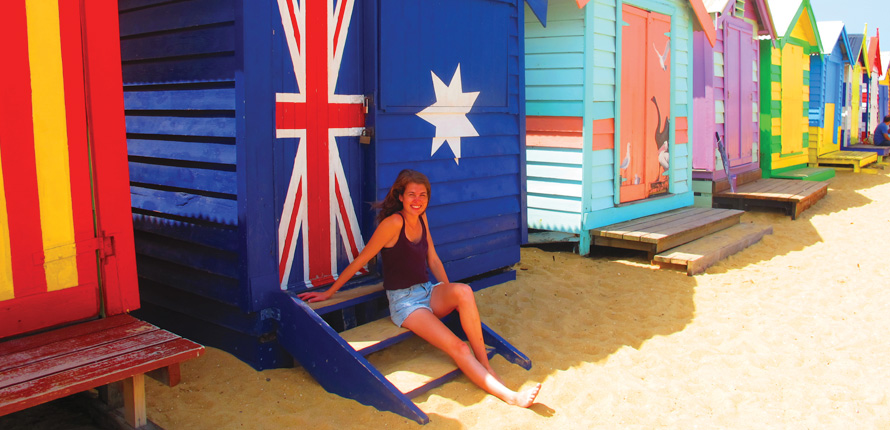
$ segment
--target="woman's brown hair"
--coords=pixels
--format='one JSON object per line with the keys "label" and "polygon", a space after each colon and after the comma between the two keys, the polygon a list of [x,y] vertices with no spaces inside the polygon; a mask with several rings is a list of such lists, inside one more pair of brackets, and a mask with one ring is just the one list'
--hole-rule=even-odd
{"label": "woman's brown hair", "polygon": [[393,214],[402,210],[403,206],[401,201],[399,200],[399,196],[403,195],[409,183],[416,183],[425,186],[428,198],[431,198],[431,186],[429,180],[424,174],[414,170],[409,169],[405,169],[400,172],[383,201],[373,205],[373,207],[380,210],[376,219],[378,223]]}

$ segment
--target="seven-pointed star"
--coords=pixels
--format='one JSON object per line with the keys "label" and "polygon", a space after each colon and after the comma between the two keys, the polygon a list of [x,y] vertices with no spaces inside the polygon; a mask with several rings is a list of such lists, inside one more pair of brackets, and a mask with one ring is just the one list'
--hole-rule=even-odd
{"label": "seven-pointed star", "polygon": [[436,127],[436,133],[432,141],[431,157],[447,141],[455,157],[454,159],[457,164],[461,155],[461,137],[477,137],[478,133],[466,115],[472,108],[480,92],[463,93],[460,69],[460,64],[458,64],[450,83],[447,87],[435,73],[431,71],[434,89],[436,97],[436,102],[416,114]]}

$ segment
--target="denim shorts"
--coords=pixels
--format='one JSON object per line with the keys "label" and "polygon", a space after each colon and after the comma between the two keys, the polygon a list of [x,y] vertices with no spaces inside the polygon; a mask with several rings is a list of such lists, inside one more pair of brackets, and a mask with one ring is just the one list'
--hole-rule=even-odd
{"label": "denim shorts", "polygon": [[414,285],[405,289],[391,290],[386,291],[392,320],[397,326],[401,327],[407,317],[416,310],[423,308],[432,311],[430,304],[432,291],[438,285],[428,281],[426,282]]}

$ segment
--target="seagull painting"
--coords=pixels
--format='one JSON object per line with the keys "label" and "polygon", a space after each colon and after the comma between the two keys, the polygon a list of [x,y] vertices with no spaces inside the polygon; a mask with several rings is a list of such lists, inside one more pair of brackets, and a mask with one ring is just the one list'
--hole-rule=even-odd
{"label": "seagull painting", "polygon": [[666,59],[669,53],[670,47],[669,48],[670,40],[669,38],[665,46],[663,54],[658,51],[656,47],[653,42],[653,48],[659,58],[660,66],[665,72],[667,68],[666,63]]}
{"label": "seagull painting", "polygon": [[[631,142],[627,142],[627,149],[626,154],[623,160],[620,165],[620,169],[623,171],[627,169],[629,167],[631,160]],[[623,182],[628,180],[628,178],[623,177],[623,174],[621,180]]]}

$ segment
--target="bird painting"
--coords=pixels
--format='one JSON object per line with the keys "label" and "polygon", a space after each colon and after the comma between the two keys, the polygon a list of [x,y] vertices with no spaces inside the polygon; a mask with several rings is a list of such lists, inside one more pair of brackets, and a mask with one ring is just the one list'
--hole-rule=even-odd
{"label": "bird painting", "polygon": [[667,70],[667,65],[666,60],[668,56],[670,48],[669,46],[670,42],[670,39],[667,39],[663,54],[658,51],[654,43],[653,44],[653,48],[658,57],[661,68],[665,71]]}

